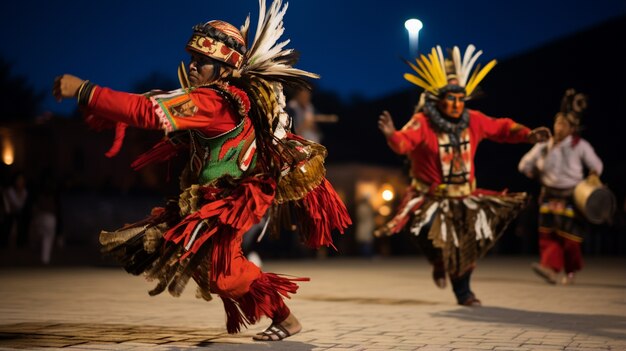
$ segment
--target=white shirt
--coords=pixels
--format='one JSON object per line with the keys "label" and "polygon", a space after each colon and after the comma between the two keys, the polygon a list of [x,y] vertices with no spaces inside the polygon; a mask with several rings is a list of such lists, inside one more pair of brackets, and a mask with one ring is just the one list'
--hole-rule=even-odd
{"label": "white shirt", "polygon": [[584,166],[600,175],[603,169],[603,164],[595,152],[592,146],[585,140],[581,138],[573,147],[571,134],[555,146],[553,138],[546,142],[537,143],[521,160],[518,166],[519,171],[525,174],[533,173],[535,170],[539,171],[540,179],[541,183],[545,186],[562,189],[575,187],[584,178],[583,167]]}

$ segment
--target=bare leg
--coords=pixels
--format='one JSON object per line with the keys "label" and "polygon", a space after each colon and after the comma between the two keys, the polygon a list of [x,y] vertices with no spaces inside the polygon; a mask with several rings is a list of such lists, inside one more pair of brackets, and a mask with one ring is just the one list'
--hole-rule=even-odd
{"label": "bare leg", "polygon": [[296,334],[302,330],[302,326],[295,316],[291,312],[288,317],[282,322],[270,325],[266,330],[253,336],[253,339],[257,341],[279,341],[285,338]]}

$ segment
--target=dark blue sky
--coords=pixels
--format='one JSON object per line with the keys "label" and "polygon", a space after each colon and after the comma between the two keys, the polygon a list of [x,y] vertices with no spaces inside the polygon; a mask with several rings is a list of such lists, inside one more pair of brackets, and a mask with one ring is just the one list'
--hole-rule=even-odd
{"label": "dark blue sky", "polygon": [[[384,1],[330,0],[291,0],[285,20],[285,38],[292,38],[290,46],[301,52],[299,67],[321,74],[322,78],[319,84],[322,88],[335,91],[345,98],[355,94],[368,98],[382,96],[410,86],[401,76],[407,70],[399,58],[408,56],[408,39],[404,24],[405,20],[412,17],[420,18],[425,25],[420,34],[419,50],[425,50],[437,44],[447,47],[472,43],[484,51],[483,63],[492,58],[503,59],[626,13],[626,0],[565,1],[560,0],[490,1],[427,1],[388,0]],[[223,19],[239,27],[248,13],[252,13],[252,23],[256,23],[258,0],[202,1],[39,1],[13,2],[3,5],[0,14],[1,43],[0,54],[14,64],[14,73],[25,77],[34,88],[48,91],[56,74],[71,73],[113,89],[126,90],[153,72],[161,72],[176,80],[176,65],[187,58],[184,47],[193,25],[213,19]],[[44,104],[45,110],[66,113],[74,108],[73,102],[57,103],[49,96]]]}

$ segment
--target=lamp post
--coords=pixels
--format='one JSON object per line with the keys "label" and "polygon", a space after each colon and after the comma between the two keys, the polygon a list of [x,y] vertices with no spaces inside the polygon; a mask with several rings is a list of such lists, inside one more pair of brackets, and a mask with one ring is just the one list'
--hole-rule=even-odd
{"label": "lamp post", "polygon": [[417,57],[418,51],[419,31],[424,27],[421,21],[417,19],[408,19],[405,23],[405,28],[407,29],[409,36],[409,45],[410,57]]}

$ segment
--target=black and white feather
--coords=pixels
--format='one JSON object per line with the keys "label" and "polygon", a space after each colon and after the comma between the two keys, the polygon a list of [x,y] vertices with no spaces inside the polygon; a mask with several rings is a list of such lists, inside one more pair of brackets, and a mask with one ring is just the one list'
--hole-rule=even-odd
{"label": "black and white feather", "polygon": [[[244,57],[244,63],[240,71],[241,75],[249,74],[259,76],[267,80],[290,84],[306,84],[305,78],[320,78],[316,74],[293,67],[298,57],[294,50],[285,48],[290,40],[279,41],[284,32],[283,19],[288,7],[288,2],[283,5],[282,0],[274,0],[268,9],[264,0],[259,0],[260,10],[255,36]],[[250,19],[249,15],[241,29],[247,43],[250,26]]]}

